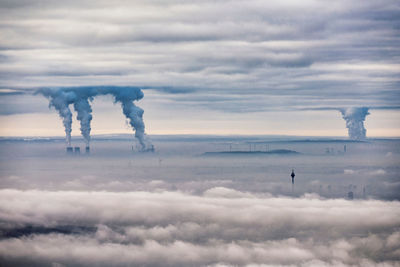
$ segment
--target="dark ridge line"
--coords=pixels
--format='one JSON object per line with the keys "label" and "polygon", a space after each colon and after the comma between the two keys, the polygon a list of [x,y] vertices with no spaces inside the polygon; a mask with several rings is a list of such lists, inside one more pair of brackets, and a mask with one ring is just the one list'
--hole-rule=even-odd
{"label": "dark ridge line", "polygon": [[98,227],[82,226],[76,226],[66,225],[50,227],[29,225],[24,227],[9,229],[0,229],[0,239],[11,238],[17,238],[25,236],[29,236],[35,234],[50,234],[54,233],[61,234],[73,234],[92,233],[96,231]]}
{"label": "dark ridge line", "polygon": [[[337,138],[311,138],[301,139],[301,137],[286,137],[250,136],[209,136],[187,135],[148,135],[153,141],[174,142],[227,142],[225,143],[234,142],[240,142],[250,144],[260,144],[283,143],[370,143],[374,141],[400,141],[400,138],[395,137],[389,138],[368,138],[364,140],[339,139]],[[65,142],[65,137],[0,137],[0,142],[37,142],[48,143]],[[134,140],[133,135],[125,134],[127,135],[104,136],[100,135],[91,137],[92,142],[101,141],[123,141],[130,142]],[[74,141],[81,141],[84,139],[75,135],[72,139]]]}
{"label": "dark ridge line", "polygon": [[296,151],[284,149],[276,149],[278,150],[264,151],[228,151],[210,152],[206,152],[201,155],[207,156],[218,155],[300,155],[301,153]]}

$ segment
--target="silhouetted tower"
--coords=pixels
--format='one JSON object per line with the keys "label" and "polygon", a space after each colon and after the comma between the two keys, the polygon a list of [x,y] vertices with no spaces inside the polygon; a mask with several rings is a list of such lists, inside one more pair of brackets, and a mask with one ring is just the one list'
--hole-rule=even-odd
{"label": "silhouetted tower", "polygon": [[291,177],[292,181],[292,184],[294,184],[294,180],[295,176],[294,170],[292,169]]}

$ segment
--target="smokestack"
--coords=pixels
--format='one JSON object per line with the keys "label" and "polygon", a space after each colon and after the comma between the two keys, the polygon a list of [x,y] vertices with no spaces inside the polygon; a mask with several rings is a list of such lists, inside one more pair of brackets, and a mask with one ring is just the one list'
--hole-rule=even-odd
{"label": "smokestack", "polygon": [[364,123],[366,116],[370,114],[367,107],[352,107],[354,108],[341,109],[340,111],[343,117],[343,118],[346,122],[346,126],[348,130],[348,134],[350,139],[357,140],[364,140],[366,137],[366,130],[364,126]]}
{"label": "smokestack", "polygon": [[353,200],[354,198],[354,193],[351,191],[349,191],[348,194],[348,198],[349,200]]}
{"label": "smokestack", "polygon": [[75,155],[79,155],[80,153],[80,147],[74,147],[74,153]]}
{"label": "smokestack", "polygon": [[72,155],[73,153],[73,147],[69,147],[71,146],[67,147],[66,146],[66,151],[67,155]]}
{"label": "smokestack", "polygon": [[42,88],[36,91],[37,94],[41,94],[48,98],[50,103],[48,107],[53,107],[58,111],[59,115],[62,118],[65,129],[67,146],[71,146],[71,137],[72,115],[69,105],[73,104],[77,114],[77,118],[80,122],[81,127],[79,128],[87,146],[89,147],[92,115],[91,116],[92,110],[89,101],[92,101],[95,96],[108,94],[113,95],[115,102],[120,102],[123,112],[123,113],[128,120],[132,128],[135,132],[135,136],[138,140],[141,146],[141,151],[155,150],[145,133],[145,126],[143,120],[143,109],[136,106],[133,102],[142,99],[144,95],[141,89],[134,87],[100,86],[88,86],[86,87],[47,88]]}

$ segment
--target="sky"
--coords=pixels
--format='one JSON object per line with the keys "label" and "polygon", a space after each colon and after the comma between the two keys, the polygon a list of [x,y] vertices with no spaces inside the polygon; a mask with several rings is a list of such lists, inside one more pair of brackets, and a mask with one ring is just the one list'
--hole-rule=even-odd
{"label": "sky", "polygon": [[[107,0],[0,0],[0,266],[211,266],[305,266],[400,266],[400,50],[400,2],[396,0],[270,0],[201,0],[149,0],[145,1]],[[14,138],[19,136],[56,136],[56,138]],[[309,138],[304,136],[332,136],[341,138]],[[90,135],[115,134],[90,139]],[[293,183],[290,176],[293,171],[296,175]],[[368,137],[399,137],[364,139]]]}
{"label": "sky", "polygon": [[[227,1],[223,0],[194,2],[182,0],[160,1],[51,1],[2,1],[0,8],[0,136],[62,136],[64,131],[56,111],[48,109],[48,101],[41,95],[32,95],[35,89],[42,87],[71,87],[113,85],[142,87],[145,97],[136,104],[145,110],[144,119],[147,134],[271,134],[321,136],[347,136],[345,123],[338,109],[353,107],[368,107],[370,114],[366,119],[367,136],[400,136],[400,99],[399,86],[400,74],[399,53],[400,5],[396,0],[338,1]],[[131,133],[119,106],[114,104],[111,97],[103,96],[93,100],[92,134]],[[72,134],[79,135],[79,126],[75,119]]]}

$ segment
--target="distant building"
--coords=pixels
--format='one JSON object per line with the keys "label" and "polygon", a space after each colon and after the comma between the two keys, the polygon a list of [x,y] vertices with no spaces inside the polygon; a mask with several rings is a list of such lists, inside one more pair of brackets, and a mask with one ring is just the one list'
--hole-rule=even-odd
{"label": "distant building", "polygon": [[68,155],[72,155],[73,153],[73,147],[68,147],[67,146],[66,151]]}
{"label": "distant building", "polygon": [[348,198],[349,200],[353,200],[354,198],[354,193],[351,191],[349,191],[348,194]]}

